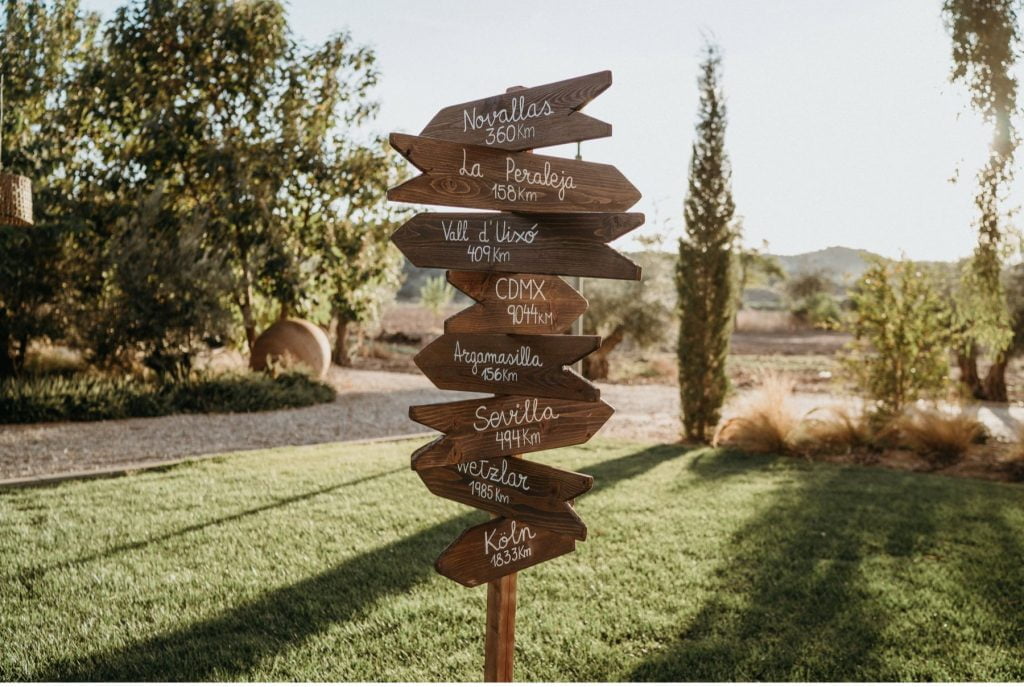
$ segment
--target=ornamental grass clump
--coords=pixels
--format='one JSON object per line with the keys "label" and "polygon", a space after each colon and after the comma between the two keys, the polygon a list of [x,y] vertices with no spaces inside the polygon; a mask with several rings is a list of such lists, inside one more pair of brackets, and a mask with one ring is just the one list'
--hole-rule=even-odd
{"label": "ornamental grass clump", "polygon": [[876,448],[879,436],[868,415],[862,412],[855,412],[845,408],[836,407],[828,409],[827,415],[807,418],[800,434],[800,449],[807,454],[833,453],[850,453],[855,451]]}
{"label": "ornamental grass clump", "polygon": [[713,445],[730,447],[751,453],[778,454],[794,454],[800,439],[799,435],[802,428],[802,419],[792,407],[791,399],[793,388],[792,378],[775,372],[761,373],[759,386],[750,396],[737,414],[721,425],[714,438]]}
{"label": "ornamental grass clump", "polygon": [[972,445],[983,442],[987,436],[987,430],[984,424],[971,415],[962,411],[955,413],[944,412],[936,409],[914,409],[903,413],[893,421],[893,425],[898,433],[901,443],[922,456],[935,468],[947,467],[963,459]]}

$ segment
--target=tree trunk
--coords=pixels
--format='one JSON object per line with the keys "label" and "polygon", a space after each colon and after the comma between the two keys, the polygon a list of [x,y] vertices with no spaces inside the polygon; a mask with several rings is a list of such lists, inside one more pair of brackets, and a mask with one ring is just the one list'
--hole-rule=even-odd
{"label": "tree trunk", "polygon": [[977,346],[972,343],[968,352],[964,353],[961,349],[956,351],[957,362],[960,372],[960,382],[968,393],[975,399],[984,399],[984,393],[978,371],[977,358]]}
{"label": "tree trunk", "polygon": [[625,327],[619,323],[611,334],[603,339],[599,348],[583,360],[582,370],[585,377],[591,380],[607,379],[609,372],[609,364],[608,357],[613,350],[623,341],[625,333]]}
{"label": "tree trunk", "polygon": [[1003,351],[998,355],[989,368],[982,385],[984,393],[985,400],[997,402],[1007,402],[1008,398],[1005,378],[1005,374],[1009,356],[1007,352]]}
{"label": "tree trunk", "polygon": [[15,376],[16,371],[14,359],[11,354],[11,338],[6,327],[0,324],[0,378],[6,378]]}
{"label": "tree trunk", "polygon": [[352,363],[347,343],[348,327],[351,322],[343,316],[339,315],[337,317],[335,333],[336,333],[336,339],[332,357],[333,362],[338,365],[344,367],[350,367]]}
{"label": "tree trunk", "polygon": [[248,275],[246,274],[243,292],[243,298],[241,304],[241,309],[248,348],[251,354],[256,338],[256,328],[252,309],[253,291]]}

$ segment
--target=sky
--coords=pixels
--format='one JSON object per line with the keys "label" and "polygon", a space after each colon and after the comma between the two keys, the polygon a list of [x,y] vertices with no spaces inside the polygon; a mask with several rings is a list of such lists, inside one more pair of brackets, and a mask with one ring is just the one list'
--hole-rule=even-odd
{"label": "sky", "polygon": [[[941,0],[629,0],[520,0],[504,3],[458,0],[292,0],[287,5],[293,31],[307,42],[320,42],[334,32],[349,30],[355,42],[375,49],[382,78],[374,96],[382,103],[373,131],[417,133],[444,106],[497,94],[514,85],[534,86],[607,69],[613,72],[613,85],[583,111],[614,125],[613,137],[582,143],[582,158],[616,165],[645,196],[632,210],[646,212],[648,225],[614,244],[627,250],[638,247],[637,236],[661,236],[667,249],[683,231],[682,210],[698,97],[696,78],[703,41],[712,36],[723,52],[723,85],[728,107],[726,146],[732,164],[734,197],[747,244],[758,246],[766,240],[772,253],[791,254],[840,245],[922,260],[951,260],[968,255],[974,246],[974,176],[987,152],[989,133],[969,107],[967,91],[949,83],[951,43],[940,14]],[[119,4],[114,0],[85,0],[84,5],[106,15]],[[549,155],[575,155],[575,145],[538,150]]]}

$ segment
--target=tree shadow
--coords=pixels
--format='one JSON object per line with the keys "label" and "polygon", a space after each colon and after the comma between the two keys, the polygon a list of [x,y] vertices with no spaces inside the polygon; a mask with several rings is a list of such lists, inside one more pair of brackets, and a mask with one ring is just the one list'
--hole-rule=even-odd
{"label": "tree shadow", "polygon": [[[471,512],[436,524],[414,534],[349,559],[342,564],[288,586],[272,590],[253,600],[193,625],[83,657],[61,659],[29,678],[34,681],[200,681],[244,676],[253,665],[339,623],[351,621],[382,598],[403,593],[434,575],[433,560],[463,529],[481,522],[480,512]],[[685,452],[685,447],[666,445],[615,458],[584,468],[595,477],[594,493],[639,475]]]}
{"label": "tree shadow", "polygon": [[275,500],[270,503],[204,522],[195,524],[159,535],[144,539],[123,543],[95,553],[45,566],[40,566],[17,572],[14,576],[24,584],[29,585],[44,574],[58,570],[85,564],[131,551],[137,550],[178,537],[184,536],[271,510],[287,506],[347,487],[353,486],[404,471],[404,467],[382,472]]}
{"label": "tree shadow", "polygon": [[[881,659],[887,640],[882,633],[895,610],[890,598],[870,587],[862,568],[872,556],[897,560],[896,568],[916,566],[931,556],[949,534],[950,520],[941,509],[962,500],[957,480],[932,479],[927,485],[913,482],[923,477],[879,472],[867,480],[852,479],[853,472],[866,468],[793,471],[798,483],[772,493],[773,502],[733,536],[727,548],[727,561],[717,570],[715,592],[666,649],[643,662],[630,674],[633,681],[885,681],[905,679],[934,679],[936,674],[909,675],[898,673]],[[699,468],[715,478],[736,474],[738,457],[720,456]],[[975,585],[970,591],[994,599],[1007,591],[1005,576],[987,591]],[[1022,555],[1012,536],[1005,537],[1005,552],[988,552],[985,556],[994,562],[1001,555]],[[1011,586],[1019,592],[1024,588],[1024,569],[1018,568]],[[744,459],[743,467],[763,467],[770,462]],[[1018,605],[1017,630],[1022,627]]]}

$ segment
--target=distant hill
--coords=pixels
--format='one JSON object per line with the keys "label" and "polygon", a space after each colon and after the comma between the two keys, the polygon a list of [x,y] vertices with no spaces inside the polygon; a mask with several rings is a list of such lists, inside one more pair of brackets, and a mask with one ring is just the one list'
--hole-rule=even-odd
{"label": "distant hill", "polygon": [[788,276],[820,272],[837,282],[849,286],[860,277],[867,268],[868,260],[874,257],[881,257],[867,251],[838,246],[834,246],[820,250],[793,255],[778,255],[774,256],[784,268]]}

